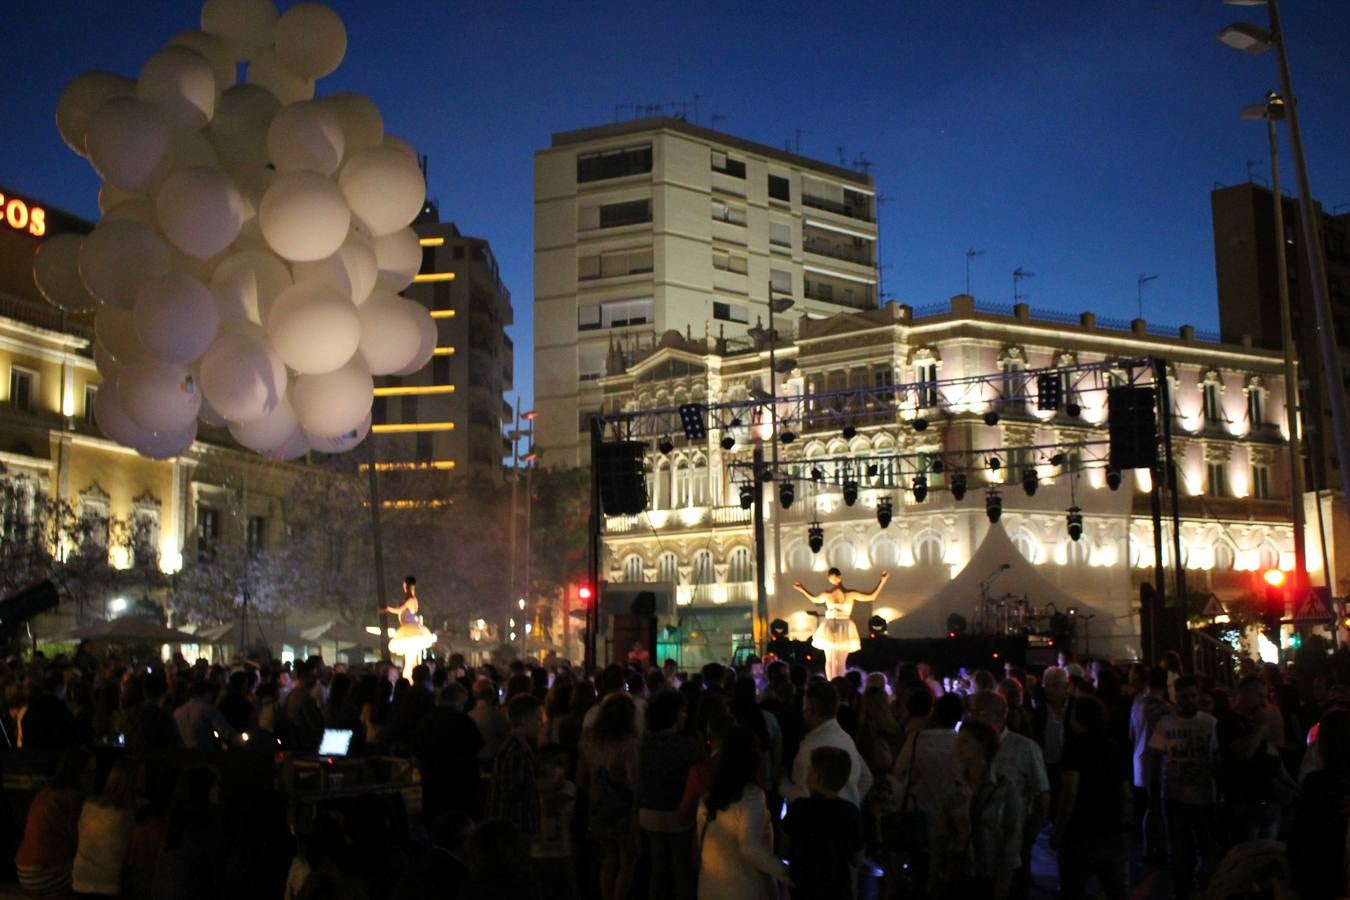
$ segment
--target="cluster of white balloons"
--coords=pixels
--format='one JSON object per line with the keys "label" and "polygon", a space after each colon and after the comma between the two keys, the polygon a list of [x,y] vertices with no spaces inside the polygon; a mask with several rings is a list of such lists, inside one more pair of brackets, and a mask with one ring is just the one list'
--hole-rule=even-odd
{"label": "cluster of white balloons", "polygon": [[[410,225],[423,206],[426,185],[415,153],[405,141],[386,133],[375,103],[351,92],[315,99],[315,80],[336,70],[346,53],[347,33],[338,15],[322,3],[302,2],[279,14],[272,0],[205,0],[200,31],[183,31],[147,60],[135,81],[105,72],[86,72],[65,88],[56,110],[57,127],[70,149],[87,158],[104,181],[99,197],[101,220],[88,236],[61,234],[45,240],[34,263],[35,280],[48,301],[71,312],[95,312],[95,361],[103,380],[93,407],[103,434],[154,459],[180,455],[192,445],[199,422],[227,427],[239,443],[272,459],[292,459],[312,450],[336,454],[354,448],[369,432],[374,375],[414,373],[433,356],[437,329],[426,308],[398,294],[412,282],[422,262],[419,241]],[[236,83],[239,63],[247,63],[243,83]]]}

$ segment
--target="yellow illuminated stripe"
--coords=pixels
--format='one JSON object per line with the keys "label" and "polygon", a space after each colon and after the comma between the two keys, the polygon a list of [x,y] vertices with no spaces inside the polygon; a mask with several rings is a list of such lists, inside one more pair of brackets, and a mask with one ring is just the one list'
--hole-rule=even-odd
{"label": "yellow illuminated stripe", "polygon": [[444,245],[445,240],[444,237],[424,237],[419,239],[419,244],[424,247],[438,247]]}
{"label": "yellow illuminated stripe", "polygon": [[[428,462],[389,462],[376,464],[376,471],[407,471],[423,469],[429,469],[447,471],[452,470],[457,466],[454,460],[436,460]],[[363,463],[359,465],[359,470],[363,472],[368,471],[370,465]]]}
{"label": "yellow illuminated stripe", "polygon": [[433,353],[436,356],[450,356],[455,354],[455,347],[445,346],[447,347],[435,347]]}
{"label": "yellow illuminated stripe", "polygon": [[425,273],[419,274],[414,277],[414,282],[418,283],[437,282],[445,282],[454,280],[455,276],[454,272],[441,272],[439,273]]}
{"label": "yellow illuminated stripe", "polygon": [[381,503],[382,508],[391,509],[434,508],[442,508],[451,505],[452,501],[448,500],[386,500]]}
{"label": "yellow illuminated stripe", "polygon": [[373,395],[377,397],[394,396],[411,396],[454,393],[455,385],[426,385],[424,386],[408,386],[376,387]]}
{"label": "yellow illuminated stripe", "polygon": [[433,319],[444,319],[453,318],[455,315],[455,311],[451,309],[449,310],[433,310],[429,313]]}
{"label": "yellow illuminated stripe", "polygon": [[455,426],[453,422],[445,421],[441,422],[376,424],[371,428],[372,432],[378,434],[425,432],[440,432],[453,430]]}

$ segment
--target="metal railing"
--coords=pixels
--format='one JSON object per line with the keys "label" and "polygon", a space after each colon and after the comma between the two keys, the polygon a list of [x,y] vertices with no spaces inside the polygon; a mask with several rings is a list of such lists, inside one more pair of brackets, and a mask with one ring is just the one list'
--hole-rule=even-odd
{"label": "metal railing", "polygon": [[860,221],[871,223],[875,222],[875,217],[868,207],[860,207],[834,200],[802,193],[802,204],[807,207],[831,212]]}
{"label": "metal railing", "polygon": [[819,239],[803,238],[803,251],[836,259],[870,266],[875,263],[869,250],[850,247]]}

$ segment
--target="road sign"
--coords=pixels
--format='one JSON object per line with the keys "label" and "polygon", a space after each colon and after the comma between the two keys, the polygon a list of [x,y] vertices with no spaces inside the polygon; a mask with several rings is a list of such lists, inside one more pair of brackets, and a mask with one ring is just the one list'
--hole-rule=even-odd
{"label": "road sign", "polygon": [[1291,622],[1296,625],[1328,624],[1334,621],[1329,594],[1329,590],[1325,587],[1310,588],[1307,593],[1295,606]]}
{"label": "road sign", "polygon": [[1215,593],[1210,593],[1207,598],[1204,606],[1199,614],[1202,617],[1215,617],[1227,615],[1226,610]]}

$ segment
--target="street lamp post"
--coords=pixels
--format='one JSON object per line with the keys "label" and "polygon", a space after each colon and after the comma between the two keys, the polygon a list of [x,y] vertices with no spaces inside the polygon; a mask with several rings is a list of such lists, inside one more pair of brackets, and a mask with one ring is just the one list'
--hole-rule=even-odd
{"label": "street lamp post", "polygon": [[[509,596],[508,607],[523,614],[526,609],[526,599],[519,595],[517,575],[517,541],[519,472],[522,461],[531,466],[535,458],[533,447],[528,447],[525,456],[520,453],[520,442],[522,438],[529,438],[532,445],[534,410],[522,413],[518,397],[515,406],[514,427],[507,433],[512,449],[511,499],[509,531]],[[525,575],[523,582],[525,591],[529,592],[529,535],[531,500],[529,475],[527,470],[526,495]],[[527,637],[523,620],[519,625],[521,655],[525,656]],[[522,429],[522,420],[526,427]]]}
{"label": "street lamp post", "polygon": [[1266,103],[1244,107],[1241,118],[1252,120],[1264,120],[1267,128],[1271,165],[1278,290],[1285,389],[1286,426],[1289,434],[1290,471],[1297,582],[1298,586],[1306,586],[1306,547],[1302,450],[1298,411],[1297,368],[1295,359],[1288,280],[1285,230],[1278,153],[1276,122],[1285,118],[1285,102],[1276,91],[1267,92]]}
{"label": "street lamp post", "polygon": [[[1297,113],[1297,98],[1293,89],[1277,0],[1224,0],[1230,5],[1245,6],[1268,5],[1269,31],[1248,23],[1237,23],[1224,28],[1218,35],[1219,41],[1253,55],[1260,55],[1273,46],[1275,50],[1284,98],[1284,107],[1298,190],[1298,204],[1303,236],[1302,243],[1310,277],[1319,355],[1322,366],[1322,384],[1331,416],[1339,473],[1350,473],[1350,437],[1347,433],[1344,383],[1339,355],[1335,341],[1327,278],[1314,200],[1310,188]],[[1323,560],[1323,566],[1330,566],[1330,560]],[[1329,569],[1326,580],[1330,584]]]}

